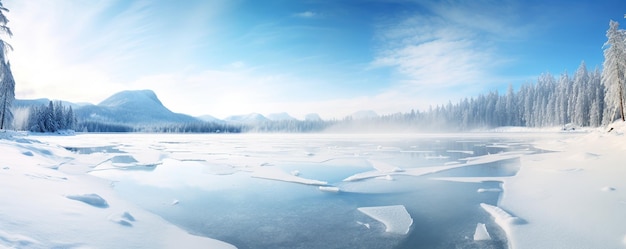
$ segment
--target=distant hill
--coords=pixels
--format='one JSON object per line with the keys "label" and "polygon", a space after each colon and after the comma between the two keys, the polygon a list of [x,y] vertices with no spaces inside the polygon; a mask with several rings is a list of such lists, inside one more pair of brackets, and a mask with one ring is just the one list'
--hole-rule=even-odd
{"label": "distant hill", "polygon": [[266,118],[272,121],[281,121],[298,120],[285,112],[280,112],[282,113],[277,113],[269,114]]}
{"label": "distant hill", "polygon": [[305,115],[305,121],[322,121],[322,118],[316,113],[312,113]]}
{"label": "distant hill", "polygon": [[258,113],[250,113],[252,114],[230,116],[224,119],[224,121],[231,123],[248,124],[256,124],[264,122],[270,121],[269,119],[262,115]]}
{"label": "distant hill", "polygon": [[78,119],[84,121],[100,121],[116,123],[139,125],[147,125],[165,123],[181,123],[198,122],[199,120],[188,115],[175,113],[166,108],[158,98],[154,92],[150,90],[138,90],[134,91],[124,91],[117,93],[106,99],[97,105],[87,105],[77,108],[75,112]]}
{"label": "distant hill", "polygon": [[[165,129],[206,132],[207,130],[212,131],[216,129],[223,130],[230,128],[239,128],[243,125],[252,127],[263,126],[265,130],[275,130],[288,129],[271,123],[280,123],[284,121],[297,121],[297,119],[285,112],[275,113],[265,116],[258,113],[252,113],[244,115],[233,115],[222,120],[210,115],[205,115],[197,117],[173,112],[165,107],[153,90],[130,90],[116,93],[98,104],[84,103],[76,103],[61,101],[65,107],[71,106],[78,123],[84,125],[78,128],[93,131],[125,131],[137,128],[152,128],[157,127]],[[43,98],[28,100],[16,100],[13,105],[14,108],[29,108],[35,106],[49,105],[50,99]],[[312,113],[305,116],[305,121],[323,121],[318,114]],[[175,124],[183,126],[162,126],[165,124]],[[313,128],[309,126],[304,130]],[[27,113],[25,110],[20,113]],[[238,132],[234,130],[230,132]]]}
{"label": "distant hill", "polygon": [[371,110],[363,110],[356,112],[351,115],[350,116],[354,119],[367,119],[378,118],[379,116],[377,113]]}
{"label": "distant hill", "polygon": [[198,116],[194,118],[198,119],[202,121],[209,122],[219,123],[224,122],[224,121],[215,117],[211,115],[201,115],[203,116]]}
{"label": "distant hill", "polygon": [[[48,105],[50,101],[50,99],[45,98],[41,98],[39,99],[29,99],[25,100],[17,99],[13,102],[13,107],[18,108],[29,108],[35,106]],[[60,101],[62,102],[64,106],[68,107],[70,106],[74,109],[78,108],[82,106],[88,105],[90,104],[82,103],[74,103],[66,101]],[[54,102],[59,101],[57,100],[53,100]]]}

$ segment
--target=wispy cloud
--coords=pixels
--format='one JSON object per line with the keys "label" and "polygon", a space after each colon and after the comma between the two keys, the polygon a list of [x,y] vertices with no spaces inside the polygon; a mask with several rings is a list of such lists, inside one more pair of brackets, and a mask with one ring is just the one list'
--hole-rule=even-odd
{"label": "wispy cloud", "polygon": [[394,18],[381,23],[378,29],[377,41],[379,45],[376,56],[372,63],[373,67],[391,67],[397,72],[402,83],[398,86],[414,92],[426,90],[447,89],[460,86],[473,86],[476,92],[483,91],[488,84],[501,83],[502,78],[496,74],[497,69],[511,60],[498,52],[498,40],[520,36],[524,31],[511,31],[511,23],[504,20],[514,20],[502,16],[511,12],[513,7],[505,5],[486,4],[484,0],[477,4],[472,1],[423,1],[422,6],[429,10],[400,18]]}
{"label": "wispy cloud", "polygon": [[303,18],[312,18],[317,17],[320,15],[316,12],[312,11],[303,11],[305,12],[294,13],[293,15],[294,17]]}

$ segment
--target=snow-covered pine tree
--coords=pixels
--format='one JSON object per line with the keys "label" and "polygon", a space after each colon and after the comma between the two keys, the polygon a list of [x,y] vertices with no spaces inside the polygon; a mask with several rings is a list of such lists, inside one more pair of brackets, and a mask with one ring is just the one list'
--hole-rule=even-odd
{"label": "snow-covered pine tree", "polygon": [[[0,129],[5,129],[9,124],[10,126],[13,116],[11,110],[11,106],[15,98],[15,82],[10,68],[10,64],[6,55],[11,46],[0,37]],[[4,14],[4,12],[9,10],[3,7],[1,0],[0,2],[0,35],[5,35],[12,36],[12,32],[6,25],[9,21]]]}
{"label": "snow-covered pine tree", "polygon": [[573,119],[573,123],[579,126],[589,126],[589,119],[590,95],[594,93],[587,91],[590,84],[590,79],[589,74],[584,61],[583,61],[578,68],[574,77],[573,92],[574,90],[573,103],[571,116]]}
{"label": "snow-covered pine tree", "polygon": [[45,132],[54,132],[58,130],[57,124],[56,124],[55,120],[55,116],[54,105],[52,101],[50,101],[48,106],[45,110],[44,118],[44,122]]}
{"label": "snow-covered pine tree", "polygon": [[55,101],[54,106],[54,124],[55,122],[57,130],[62,130],[67,129],[66,126],[65,111],[65,107],[64,107],[62,102],[60,101]]}
{"label": "snow-covered pine tree", "polygon": [[624,115],[624,95],[626,66],[626,35],[624,30],[619,29],[619,23],[615,21],[611,20],[609,29],[606,34],[608,39],[604,46],[605,47],[604,54],[605,59],[603,64],[602,81],[606,89],[605,98],[606,112],[604,116],[605,118],[605,123],[611,122],[619,117],[622,121],[626,121],[626,117]]}
{"label": "snow-covered pine tree", "polygon": [[68,129],[72,130],[76,128],[75,127],[76,120],[72,107],[70,105],[65,114],[65,121],[66,127],[63,129]]}

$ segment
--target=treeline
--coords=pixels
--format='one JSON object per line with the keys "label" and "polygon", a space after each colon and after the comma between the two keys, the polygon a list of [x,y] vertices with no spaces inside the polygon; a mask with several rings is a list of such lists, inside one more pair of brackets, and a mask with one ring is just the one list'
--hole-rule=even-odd
{"label": "treeline", "polygon": [[38,132],[56,132],[62,130],[74,130],[76,123],[76,119],[72,107],[66,107],[59,101],[54,102],[50,101],[48,105],[44,105],[31,107],[26,124],[29,131]]}
{"label": "treeline", "polygon": [[[601,82],[601,73],[599,69],[589,72],[583,61],[573,77],[564,72],[557,78],[548,73],[540,76],[536,82],[523,84],[516,92],[511,84],[505,94],[494,91],[472,98],[465,98],[456,103],[449,102],[444,105],[438,105],[421,112],[414,110],[408,113],[399,113],[383,116],[378,119],[367,120],[371,124],[387,125],[394,124],[405,124],[413,130],[439,131],[444,130],[464,131],[475,129],[508,126],[542,127],[551,126],[563,126],[567,124],[578,126],[591,126],[596,127],[613,121],[615,117],[605,106],[604,98],[605,91],[604,86]],[[353,123],[362,121],[348,121]]]}
{"label": "treeline", "polygon": [[223,123],[201,122],[201,121],[190,123],[173,123],[153,124],[149,125],[145,124],[141,125],[136,125],[98,121],[81,121],[76,127],[76,131],[83,132],[139,132],[162,133],[238,133],[242,132],[243,127],[235,125],[231,125]]}
{"label": "treeline", "polygon": [[299,133],[320,132],[325,130],[328,127],[335,123],[335,121],[309,120],[279,120],[275,121],[266,121],[257,123],[249,124],[241,124],[241,131],[246,132],[276,132]]}

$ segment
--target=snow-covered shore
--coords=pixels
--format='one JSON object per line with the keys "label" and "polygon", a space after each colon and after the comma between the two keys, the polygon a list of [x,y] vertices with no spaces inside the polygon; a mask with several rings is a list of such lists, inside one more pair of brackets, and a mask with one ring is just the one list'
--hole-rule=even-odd
{"label": "snow-covered shore", "polygon": [[[0,248],[236,248],[226,243],[203,237],[192,235],[181,229],[168,223],[158,216],[141,209],[117,196],[111,187],[109,182],[84,173],[84,169],[95,166],[88,162],[74,159],[75,155],[59,146],[45,144],[19,134],[3,131],[0,140]],[[63,165],[75,170],[56,170]]]}
{"label": "snow-covered shore", "polygon": [[612,125],[613,130],[609,133],[607,128],[599,128],[583,135],[561,140],[550,140],[538,141],[535,146],[539,148],[556,152],[523,156],[521,159],[521,168],[516,176],[504,181],[504,192],[499,206],[526,221],[523,225],[511,225],[509,242],[512,248],[626,248],[626,135],[626,123],[619,122]]}

